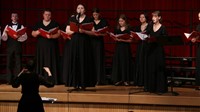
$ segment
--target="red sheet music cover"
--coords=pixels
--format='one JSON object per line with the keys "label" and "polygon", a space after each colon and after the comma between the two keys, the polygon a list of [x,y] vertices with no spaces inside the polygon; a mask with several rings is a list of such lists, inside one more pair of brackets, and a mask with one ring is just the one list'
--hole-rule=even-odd
{"label": "red sheet music cover", "polygon": [[109,33],[110,37],[114,39],[115,41],[117,37],[119,39],[127,40],[131,38],[133,38],[128,34],[118,34],[116,35],[112,33]]}
{"label": "red sheet music cover", "polygon": [[70,30],[75,32],[79,32],[79,28],[83,29],[84,30],[92,30],[93,26],[93,22],[80,24],[74,22],[70,22]]}
{"label": "red sheet music cover", "polygon": [[131,31],[131,33],[132,37],[136,40],[144,40],[149,36],[147,35],[139,32],[135,32]]}
{"label": "red sheet music cover", "polygon": [[79,30],[79,27],[77,23],[73,22],[70,22],[70,30],[76,32],[80,31]]}
{"label": "red sheet music cover", "polygon": [[86,30],[90,31],[90,29],[91,31],[94,25],[93,24],[95,23],[91,22],[90,23],[86,23],[80,24],[80,28]]}
{"label": "red sheet music cover", "polygon": [[107,33],[109,29],[108,29],[107,25],[106,27],[104,27],[95,31],[95,33],[99,34],[103,33]]}
{"label": "red sheet music cover", "polygon": [[189,40],[193,39],[191,38],[196,38],[198,42],[200,42],[199,37],[200,39],[200,32],[194,31],[190,32],[192,33],[184,33],[185,37]]}
{"label": "red sheet music cover", "polygon": [[19,29],[16,31],[10,27],[7,27],[7,31],[8,29],[7,34],[11,37],[15,39],[18,39],[14,37],[16,36],[13,35],[17,35],[20,36],[25,34],[27,29],[26,27],[25,27],[21,29]]}
{"label": "red sheet music cover", "polygon": [[39,30],[41,36],[47,38],[47,34],[48,35],[56,34],[58,32],[59,28],[58,27],[54,27],[56,28],[53,28],[48,31],[45,30],[41,28]]}
{"label": "red sheet music cover", "polygon": [[61,34],[65,39],[69,39],[70,40],[71,39],[71,35],[68,35],[66,32],[62,31],[61,30]]}

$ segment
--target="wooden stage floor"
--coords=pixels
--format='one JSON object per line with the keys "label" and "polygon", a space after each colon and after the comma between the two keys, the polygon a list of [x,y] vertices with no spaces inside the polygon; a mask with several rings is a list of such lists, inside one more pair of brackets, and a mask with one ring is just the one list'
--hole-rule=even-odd
{"label": "wooden stage floor", "polygon": [[[58,100],[54,103],[96,103],[123,104],[132,104],[153,105],[159,105],[180,106],[200,106],[200,91],[198,91],[193,88],[187,88],[175,87],[174,90],[180,94],[178,96],[174,96],[169,92],[162,95],[158,95],[153,93],[143,92],[143,90],[141,87],[129,86],[128,87],[124,86],[114,86],[110,85],[93,87],[91,88],[87,88],[87,91],[74,91],[70,93],[66,90],[71,89],[73,88],[68,87],[63,86],[65,85],[56,85],[55,87],[51,88],[47,88],[43,86],[40,86],[40,94],[43,98],[44,97],[56,98]],[[18,101],[21,96],[21,88],[12,88],[11,85],[6,85],[2,84],[1,86],[0,84],[0,101]],[[170,92],[170,87],[169,90]]]}

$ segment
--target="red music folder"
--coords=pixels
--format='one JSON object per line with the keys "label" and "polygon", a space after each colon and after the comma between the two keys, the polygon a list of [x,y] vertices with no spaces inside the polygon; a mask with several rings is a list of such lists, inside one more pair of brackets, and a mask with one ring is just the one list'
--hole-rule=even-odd
{"label": "red music folder", "polygon": [[90,23],[86,23],[80,24],[80,28],[86,30],[90,30],[88,31],[92,30],[92,29],[94,25],[93,24],[95,23],[91,22]]}
{"label": "red music folder", "polygon": [[14,39],[18,39],[13,35],[16,35],[21,36],[25,34],[27,29],[26,27],[19,29],[16,31],[10,27],[7,27],[7,34]]}
{"label": "red music folder", "polygon": [[80,24],[74,22],[70,22],[70,30],[75,32],[79,32],[79,28],[83,29],[84,30],[92,30],[93,26],[93,22]]}
{"label": "red music folder", "polygon": [[53,28],[48,31],[45,30],[41,28],[39,30],[41,36],[47,38],[47,34],[48,35],[56,34],[58,32],[59,28],[58,27],[54,27],[56,28]]}
{"label": "red music folder", "polygon": [[200,42],[199,37],[200,39],[200,32],[196,31],[192,31],[191,33],[184,33],[185,37],[189,40],[193,39],[191,38],[196,38],[198,42],[199,40]]}
{"label": "red music folder", "polygon": [[61,30],[61,35],[66,39],[72,40],[71,39],[71,35],[68,35],[66,32],[62,31]]}
{"label": "red music folder", "polygon": [[131,31],[131,34],[134,39],[139,40],[145,40],[148,36],[149,35],[138,32],[135,32]]}
{"label": "red music folder", "polygon": [[116,35],[112,33],[109,33],[110,37],[114,39],[114,40],[118,38],[119,39],[127,40],[131,38],[133,38],[128,34],[118,34]]}
{"label": "red music folder", "polygon": [[70,30],[76,32],[80,31],[79,30],[79,27],[77,23],[73,22],[70,22]]}
{"label": "red music folder", "polygon": [[109,29],[108,29],[107,25],[106,27],[104,27],[95,31],[95,33],[100,34],[107,33]]}

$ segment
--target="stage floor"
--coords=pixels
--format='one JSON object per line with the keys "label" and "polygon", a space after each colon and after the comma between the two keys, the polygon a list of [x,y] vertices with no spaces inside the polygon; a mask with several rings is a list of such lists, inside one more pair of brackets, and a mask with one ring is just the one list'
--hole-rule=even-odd
{"label": "stage floor", "polygon": [[[71,93],[66,90],[73,89],[70,87],[66,87],[63,85],[56,85],[55,87],[51,88],[47,88],[43,86],[40,86],[40,95],[43,97],[55,98],[58,100],[54,103],[96,103],[123,104],[154,105],[159,105],[180,106],[200,106],[200,91],[195,90],[194,88],[188,87],[175,87],[174,90],[176,92],[180,94],[177,96],[173,96],[170,91],[169,87],[169,92],[162,95],[158,95],[153,93],[144,92],[142,87],[128,86],[116,86],[110,85],[93,87],[89,88],[88,87],[86,91],[72,91]],[[0,87],[0,101],[18,101],[21,96],[21,88],[13,88],[9,85],[1,84]]]}

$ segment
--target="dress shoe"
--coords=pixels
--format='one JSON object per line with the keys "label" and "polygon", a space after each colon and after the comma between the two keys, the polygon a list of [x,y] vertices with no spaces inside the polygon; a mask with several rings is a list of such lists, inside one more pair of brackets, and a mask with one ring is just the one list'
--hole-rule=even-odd
{"label": "dress shoe", "polygon": [[116,81],[115,86],[121,86],[123,82],[121,81],[117,82]]}

